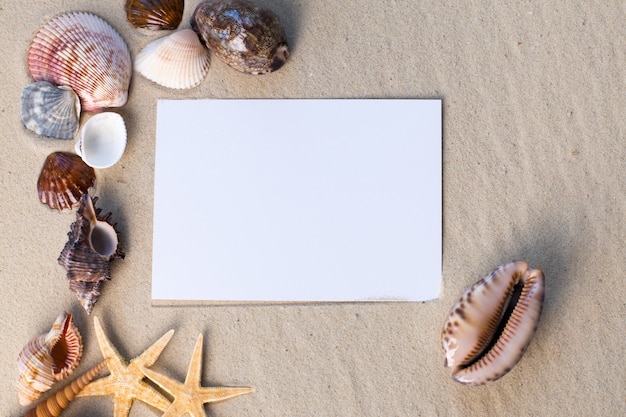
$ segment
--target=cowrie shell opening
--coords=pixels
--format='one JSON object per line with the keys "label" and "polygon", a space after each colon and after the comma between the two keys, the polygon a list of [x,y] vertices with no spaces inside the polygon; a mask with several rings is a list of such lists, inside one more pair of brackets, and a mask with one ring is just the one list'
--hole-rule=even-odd
{"label": "cowrie shell opening", "polygon": [[544,297],[545,278],[541,270],[529,268],[528,263],[524,261],[514,261],[501,266],[489,275],[470,287],[453,307],[444,325],[442,336],[442,342],[445,355],[445,366],[453,368],[452,378],[465,385],[482,385],[488,382],[497,380],[511,370],[520,359],[528,346],[536,330],[540,316]]}

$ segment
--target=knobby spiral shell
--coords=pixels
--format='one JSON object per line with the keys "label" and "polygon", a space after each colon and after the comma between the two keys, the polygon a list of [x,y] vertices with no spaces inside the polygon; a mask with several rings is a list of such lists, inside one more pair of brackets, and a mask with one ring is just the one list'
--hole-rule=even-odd
{"label": "knobby spiral shell", "polygon": [[492,273],[469,288],[454,306],[445,323],[442,334],[442,342],[445,355],[445,365],[453,368],[452,377],[457,381],[467,385],[481,385],[498,379],[510,371],[521,358],[535,333],[541,313],[544,296],[544,275],[540,269],[530,269],[526,261],[514,261],[499,267]]}
{"label": "knobby spiral shell", "polygon": [[48,333],[38,336],[27,343],[18,356],[17,362],[19,373],[17,384],[19,402],[23,405],[28,405],[35,401],[45,392],[50,389],[55,382],[67,378],[77,367],[82,355],[82,337],[73,322],[71,314],[64,312],[56,320]]}
{"label": "knobby spiral shell", "polygon": [[76,221],[71,225],[71,229],[68,235],[68,240],[58,259],[59,264],[66,269],[70,287],[89,315],[100,293],[102,282],[111,279],[110,262],[116,258],[124,258],[124,253],[120,246],[115,224],[111,223],[111,212],[104,216],[100,216],[101,209],[94,208],[98,197],[92,198],[86,194],[81,198],[81,202],[76,215]]}

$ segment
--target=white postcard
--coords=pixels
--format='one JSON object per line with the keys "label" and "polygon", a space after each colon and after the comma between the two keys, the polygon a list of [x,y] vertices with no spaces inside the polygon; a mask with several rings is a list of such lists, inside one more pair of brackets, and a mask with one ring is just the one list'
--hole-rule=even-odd
{"label": "white postcard", "polygon": [[387,99],[287,100],[167,100],[158,102],[155,169],[152,286],[152,300],[316,302],[396,300],[416,301],[438,298],[441,277],[442,243],[442,100]]}

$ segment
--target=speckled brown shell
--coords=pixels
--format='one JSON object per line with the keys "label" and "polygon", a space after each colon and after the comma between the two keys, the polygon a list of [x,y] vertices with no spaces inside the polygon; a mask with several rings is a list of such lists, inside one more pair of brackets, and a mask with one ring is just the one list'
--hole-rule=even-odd
{"label": "speckled brown shell", "polygon": [[442,342],[445,354],[445,365],[453,368],[453,379],[467,385],[480,385],[499,379],[512,369],[521,358],[535,333],[541,312],[544,296],[544,275],[540,269],[530,269],[526,261],[514,261],[501,266],[488,276],[470,287],[453,307],[444,326],[442,334]]}
{"label": "speckled brown shell", "polygon": [[28,405],[39,398],[45,392],[50,389],[55,382],[68,378],[78,365],[82,355],[82,337],[73,322],[71,314],[64,312],[57,318],[49,332],[33,339],[26,344],[18,356],[17,363],[19,372],[17,387],[20,404]]}
{"label": "speckled brown shell", "polygon": [[104,368],[106,362],[104,361],[83,374],[64,388],[60,390],[32,409],[27,412],[23,417],[58,417],[62,412],[83,388],[93,380],[100,370]]}
{"label": "speckled brown shell", "polygon": [[184,0],[127,0],[125,7],[128,20],[133,27],[154,30],[172,30],[176,29],[182,20],[184,7]]}
{"label": "speckled brown shell", "polygon": [[113,27],[101,18],[93,14],[81,12],[60,14],[48,22],[36,33],[28,51],[28,64],[30,73],[35,81],[47,81],[56,85],[68,86],[79,96],[83,110],[94,111],[110,107],[120,107],[126,103],[132,71],[132,64],[129,50],[125,42]]}
{"label": "speckled brown shell", "polygon": [[98,197],[92,198],[88,195],[83,195],[76,217],[76,221],[71,225],[71,229],[68,235],[69,239],[58,259],[59,264],[66,269],[69,286],[81,303],[89,315],[100,294],[102,283],[111,279],[110,262],[116,258],[124,258],[124,253],[120,247],[115,224],[111,223],[111,212],[104,216],[100,216],[101,209],[94,208]]}
{"label": "speckled brown shell", "polygon": [[199,4],[195,10],[191,19],[192,28],[197,32],[211,51],[230,66],[244,73],[261,74],[272,72],[282,67],[288,56],[288,49],[285,31],[277,16],[270,10],[258,6],[248,0],[209,0]]}
{"label": "speckled brown shell", "polygon": [[96,176],[94,169],[86,164],[78,155],[66,152],[52,152],[46,159],[43,165],[38,179],[37,186],[39,198],[41,202],[56,210],[71,209],[79,204],[82,195],[87,194],[89,189],[95,185]]}

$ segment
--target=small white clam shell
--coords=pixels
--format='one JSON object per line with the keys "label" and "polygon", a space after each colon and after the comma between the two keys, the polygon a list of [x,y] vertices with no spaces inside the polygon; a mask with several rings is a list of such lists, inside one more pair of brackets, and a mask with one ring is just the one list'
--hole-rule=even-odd
{"label": "small white clam shell", "polygon": [[89,13],[79,12],[60,14],[48,22],[36,33],[28,52],[28,64],[31,75],[36,81],[47,81],[57,85],[70,86],[80,98],[83,110],[94,111],[109,107],[120,107],[126,103],[132,71],[132,63],[129,50],[125,42],[116,30],[100,17]]}
{"label": "small white clam shell", "polygon": [[210,58],[208,50],[202,45],[196,33],[190,29],[182,29],[167,36],[157,39],[146,46],[137,56],[135,62],[135,67],[140,74],[159,85],[174,89],[185,89],[193,87],[201,83],[208,73],[210,65]]}
{"label": "small white clam shell", "polygon": [[125,150],[127,139],[127,134],[125,124],[121,115],[113,112],[104,112],[92,116],[83,126],[80,137],[75,146],[76,153],[81,157],[86,164],[94,168],[107,168],[117,163],[122,156]]}
{"label": "small white clam shell", "polygon": [[26,128],[42,136],[60,139],[73,139],[78,130],[81,106],[77,95],[68,87],[62,86],[58,87],[46,81],[39,81],[29,85],[23,89],[20,102],[20,111],[22,120]]}
{"label": "small white clam shell", "polygon": [[526,261],[514,261],[501,266],[488,276],[470,287],[453,307],[444,326],[442,334],[442,342],[445,354],[445,365],[453,368],[453,378],[459,382],[469,385],[481,385],[498,379],[507,373],[519,361],[535,333],[541,312],[544,295],[544,275],[540,269],[530,269]]}

